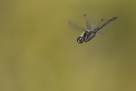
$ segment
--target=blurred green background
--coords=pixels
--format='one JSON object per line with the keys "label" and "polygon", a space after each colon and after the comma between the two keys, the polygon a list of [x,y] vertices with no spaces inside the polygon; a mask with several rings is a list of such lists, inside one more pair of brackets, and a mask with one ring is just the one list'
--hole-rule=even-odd
{"label": "blurred green background", "polygon": [[[136,35],[136,0],[0,0],[0,91],[136,91]],[[103,18],[109,19],[115,16],[118,16],[118,19],[111,23],[109,28],[109,32],[105,36],[101,36],[97,35],[94,39],[87,43],[79,44],[76,41],[77,37],[83,32],[81,31],[77,31],[69,27],[68,20],[75,22],[79,26],[85,27],[85,22],[83,16],[85,13],[89,14],[98,22]]]}

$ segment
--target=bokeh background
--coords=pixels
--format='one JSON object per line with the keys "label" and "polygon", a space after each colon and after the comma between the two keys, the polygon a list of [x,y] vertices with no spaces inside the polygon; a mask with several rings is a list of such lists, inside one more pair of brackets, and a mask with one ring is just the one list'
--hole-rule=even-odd
{"label": "bokeh background", "polygon": [[[0,91],[136,91],[136,35],[136,0],[0,0]],[[74,30],[69,26],[68,21],[70,20],[74,22],[80,26],[85,27],[85,22],[83,16],[85,14],[89,14],[98,22],[103,18],[109,19],[115,16],[119,18],[110,24],[108,35],[101,36],[97,35],[94,39],[87,43],[79,44],[76,42],[76,38],[83,32],[81,31]]]}

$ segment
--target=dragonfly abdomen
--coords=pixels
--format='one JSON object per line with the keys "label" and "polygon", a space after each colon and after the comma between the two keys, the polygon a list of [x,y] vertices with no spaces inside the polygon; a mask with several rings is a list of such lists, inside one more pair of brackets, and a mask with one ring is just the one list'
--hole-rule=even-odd
{"label": "dragonfly abdomen", "polygon": [[98,26],[98,30],[102,28],[108,24],[118,18],[116,17],[114,17],[108,21],[99,27]]}

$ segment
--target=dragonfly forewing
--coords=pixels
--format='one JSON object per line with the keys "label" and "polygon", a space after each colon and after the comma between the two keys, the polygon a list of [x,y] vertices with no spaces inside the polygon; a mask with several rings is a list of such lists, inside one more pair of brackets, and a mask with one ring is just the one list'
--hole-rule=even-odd
{"label": "dragonfly forewing", "polygon": [[86,22],[86,26],[88,30],[92,30],[92,29],[96,28],[97,25],[93,18],[89,15],[88,14],[84,14],[84,17]]}
{"label": "dragonfly forewing", "polygon": [[69,25],[73,28],[85,31],[87,30],[85,29],[81,27],[80,27],[69,20]]}

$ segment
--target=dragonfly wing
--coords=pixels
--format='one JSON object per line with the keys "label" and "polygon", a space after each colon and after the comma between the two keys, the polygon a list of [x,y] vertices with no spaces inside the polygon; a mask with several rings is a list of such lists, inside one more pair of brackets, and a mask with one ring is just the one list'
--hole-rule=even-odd
{"label": "dragonfly wing", "polygon": [[86,26],[88,30],[91,30],[92,29],[88,21],[86,21]]}
{"label": "dragonfly wing", "polygon": [[73,28],[74,28],[85,31],[87,30],[83,28],[78,26],[69,20],[69,25]]}
{"label": "dragonfly wing", "polygon": [[[110,19],[110,20],[102,24],[99,26],[100,31],[102,32],[102,30],[104,31],[104,33],[107,33],[108,29],[107,27],[109,27],[109,23],[113,21],[119,17],[114,17]],[[102,19],[101,21],[104,21],[104,19]],[[101,30],[101,29],[103,29]],[[105,27],[106,26],[106,27]],[[105,29],[104,29],[105,28]],[[107,29],[106,28],[107,28]]]}
{"label": "dragonfly wing", "polygon": [[[103,35],[107,34],[109,30],[109,25],[111,24],[107,24],[107,25],[100,29],[97,33],[101,35]],[[107,22],[107,19],[100,19],[102,20],[98,23],[97,27],[99,27],[103,25],[103,24]]]}
{"label": "dragonfly wing", "polygon": [[87,30],[88,29],[90,30],[96,28],[97,25],[93,19],[89,14],[85,14],[84,16],[86,23]]}

